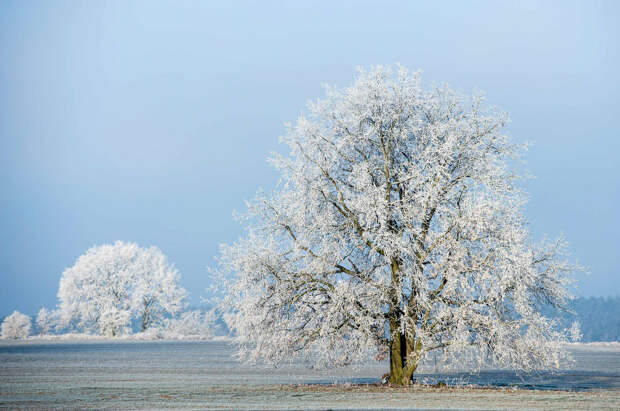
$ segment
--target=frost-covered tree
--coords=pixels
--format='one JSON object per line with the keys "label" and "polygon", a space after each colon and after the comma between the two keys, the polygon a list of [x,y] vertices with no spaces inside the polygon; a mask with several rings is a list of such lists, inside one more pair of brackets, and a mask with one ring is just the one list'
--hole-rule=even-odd
{"label": "frost-covered tree", "polygon": [[20,339],[28,337],[30,335],[31,325],[31,321],[30,317],[15,310],[12,314],[5,318],[2,324],[2,337],[9,339]]}
{"label": "frost-covered tree", "polygon": [[65,270],[60,281],[58,296],[60,300],[60,311],[65,322],[76,320],[80,328],[98,332],[105,335],[115,336],[127,328],[129,324],[131,308],[131,288],[135,280],[136,272],[135,268],[139,253],[139,247],[133,243],[124,243],[119,241],[112,245],[94,246],[78,259],[75,265]]}
{"label": "frost-covered tree", "polygon": [[140,318],[141,330],[144,331],[154,324],[162,320],[163,315],[168,314],[174,315],[184,308],[187,295],[186,291],[178,285],[179,277],[178,270],[168,263],[166,256],[156,247],[152,247],[142,250],[139,260],[139,270],[132,296],[134,310]]}
{"label": "frost-covered tree", "polygon": [[50,333],[54,329],[58,323],[58,311],[51,311],[44,307],[39,310],[36,320],[36,324],[38,328],[41,335],[45,335]]}
{"label": "frost-covered tree", "polygon": [[327,88],[327,97],[309,104],[308,114],[300,117],[283,139],[292,150],[288,156],[273,155],[272,161],[283,177],[280,187],[270,194],[260,194],[249,204],[247,232],[237,243],[223,247],[220,271],[226,294],[223,304],[230,328],[236,333],[241,358],[277,363],[300,355],[320,364],[335,366],[366,360],[370,354],[390,360],[390,383],[407,385],[420,362],[429,351],[442,348],[444,364],[469,362],[476,368],[484,359],[501,366],[525,370],[555,368],[566,354],[561,344],[568,337],[555,329],[553,321],[539,314],[541,304],[563,306],[569,297],[566,287],[573,267],[561,259],[562,240],[532,246],[522,210],[526,198],[515,185],[516,175],[509,166],[522,150],[502,131],[508,116],[494,108],[486,107],[481,96],[467,98],[444,87],[422,90],[419,76],[399,67],[395,74],[390,68],[377,67],[360,73],[352,86],[342,89]]}
{"label": "frost-covered tree", "polygon": [[179,276],[175,268],[167,263],[166,257],[155,247],[144,249],[135,244],[118,241],[116,243],[92,247],[78,259],[74,266],[66,269],[61,278],[58,296],[60,300],[60,311],[64,322],[77,321],[80,328],[96,331],[104,335],[114,336],[129,331],[131,318],[140,317],[144,329],[166,312],[175,313],[183,304],[185,292],[177,283]]}

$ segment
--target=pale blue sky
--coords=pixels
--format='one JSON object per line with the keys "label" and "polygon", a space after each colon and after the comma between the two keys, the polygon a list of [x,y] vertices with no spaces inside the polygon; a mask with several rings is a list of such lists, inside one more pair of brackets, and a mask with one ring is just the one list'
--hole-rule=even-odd
{"label": "pale blue sky", "polygon": [[620,171],[619,1],[539,2],[462,1],[446,2],[337,1],[273,3],[269,2],[87,1],[3,1],[0,7],[0,316],[18,310],[33,314],[42,306],[55,307],[58,282],[63,270],[92,245],[121,240],[159,246],[180,269],[183,283],[196,304],[208,285],[207,266],[213,264],[220,243],[236,240],[242,229],[231,217],[259,187],[270,190],[278,178],[265,160],[271,150],[285,150],[278,142],[286,121],[294,121],[307,100],[321,96],[323,82],[343,86],[351,82],[357,66],[400,63],[412,69],[422,69],[425,85],[443,81],[466,93],[484,89],[490,102],[511,112],[510,132],[517,141],[535,141],[527,156],[526,170],[538,177],[524,184],[531,198],[527,211],[534,236],[565,234],[574,257],[592,269],[589,277],[579,276],[579,295],[620,295],[619,231]]}

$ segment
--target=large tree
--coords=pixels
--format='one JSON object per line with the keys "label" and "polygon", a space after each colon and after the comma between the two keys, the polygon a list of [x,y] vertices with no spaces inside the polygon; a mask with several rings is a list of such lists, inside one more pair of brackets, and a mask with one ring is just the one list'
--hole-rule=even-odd
{"label": "large tree", "polygon": [[527,370],[555,368],[565,354],[561,346],[566,334],[554,329],[554,322],[538,313],[541,305],[563,306],[569,296],[566,287],[572,266],[557,257],[564,245],[559,241],[532,246],[522,211],[525,197],[515,185],[516,175],[509,166],[522,150],[505,135],[506,114],[484,105],[481,96],[467,98],[444,87],[422,90],[419,77],[400,67],[395,73],[389,68],[378,67],[360,72],[352,86],[342,89],[327,88],[326,98],[309,104],[307,115],[302,115],[283,138],[290,148],[289,156],[274,155],[272,161],[283,176],[280,187],[270,194],[259,194],[249,204],[247,233],[237,243],[223,247],[221,261],[228,325],[236,333],[242,358],[276,363],[300,355],[321,364],[336,366],[369,359],[368,355],[390,358],[390,383],[406,385],[428,351],[442,348],[444,363],[470,361],[475,365],[490,359],[495,365]]}
{"label": "large tree", "polygon": [[137,244],[118,241],[116,243],[94,246],[78,259],[74,265],[63,272],[58,293],[60,301],[60,313],[65,323],[75,320],[82,329],[93,330],[105,335],[115,336],[128,330],[132,318],[139,318],[143,332],[165,313],[175,314],[184,308],[185,290],[178,285],[179,275],[177,271],[157,247],[141,248]]}

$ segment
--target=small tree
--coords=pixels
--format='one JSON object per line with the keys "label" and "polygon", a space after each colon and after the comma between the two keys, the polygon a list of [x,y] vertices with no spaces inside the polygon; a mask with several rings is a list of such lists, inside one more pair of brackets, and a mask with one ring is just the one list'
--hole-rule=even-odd
{"label": "small tree", "polygon": [[31,321],[30,317],[15,310],[12,314],[5,318],[2,324],[2,337],[9,339],[20,339],[28,337],[30,335],[31,325]]}
{"label": "small tree", "polygon": [[38,328],[41,335],[45,335],[51,333],[52,329],[56,327],[58,323],[58,311],[51,311],[44,307],[39,310],[36,320],[36,324]]}
{"label": "small tree", "polygon": [[184,308],[187,295],[186,291],[178,285],[179,277],[178,270],[168,263],[166,256],[155,246],[142,250],[138,266],[139,270],[132,295],[132,305],[135,313],[139,316],[141,324],[141,330],[144,331],[154,324],[162,320],[163,315],[167,313],[174,315]]}
{"label": "small tree", "polygon": [[120,309],[117,307],[111,306],[107,306],[102,309],[97,321],[98,330],[101,335],[113,337],[122,334],[127,334],[129,331],[129,327],[131,316],[131,312],[126,309]]}
{"label": "small tree", "polygon": [[114,336],[128,331],[131,319],[139,317],[143,331],[164,313],[175,313],[183,306],[186,293],[177,283],[179,276],[175,268],[168,264],[165,256],[155,247],[144,249],[135,244],[118,241],[112,245],[92,246],[74,265],[63,272],[59,289],[60,309],[64,324],[75,319],[81,328],[98,332],[104,335]]}
{"label": "small tree", "polygon": [[340,90],[327,88],[327,97],[309,105],[309,115],[300,117],[284,139],[292,151],[288,157],[276,155],[271,159],[283,177],[281,187],[270,195],[260,194],[249,205],[247,234],[234,245],[224,246],[221,261],[228,325],[237,335],[240,355],[248,361],[260,359],[274,363],[297,356],[305,356],[322,365],[337,366],[367,359],[370,354],[390,359],[390,383],[406,385],[429,350],[442,349],[444,363],[470,361],[475,368],[486,358],[498,365],[526,370],[555,368],[566,355],[561,344],[566,338],[538,309],[544,304],[562,307],[569,297],[566,288],[573,267],[560,259],[562,241],[531,246],[525,218],[520,213],[526,199],[514,183],[516,176],[506,163],[521,151],[502,131],[508,116],[492,108],[485,108],[482,97],[465,98],[444,87],[423,91],[418,74],[411,75],[401,67],[395,76],[389,68],[378,67],[360,73],[353,86]]}

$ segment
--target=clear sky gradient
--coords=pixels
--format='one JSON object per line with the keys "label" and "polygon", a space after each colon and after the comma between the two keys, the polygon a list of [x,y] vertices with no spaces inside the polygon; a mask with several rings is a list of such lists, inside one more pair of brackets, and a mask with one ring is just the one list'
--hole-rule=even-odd
{"label": "clear sky gradient", "polygon": [[258,188],[272,189],[279,178],[265,160],[271,150],[285,151],[278,141],[285,122],[294,121],[308,100],[322,96],[322,83],[344,86],[352,81],[357,66],[400,63],[409,68],[422,70],[425,85],[444,81],[463,93],[485,90],[489,102],[511,112],[510,132],[517,141],[533,141],[524,168],[538,178],[523,183],[531,198],[527,212],[534,238],[564,234],[574,258],[591,269],[590,276],[579,276],[578,295],[620,295],[620,162],[619,1],[500,2],[460,1],[449,2],[331,1],[317,2],[139,1],[3,1],[0,11],[0,316],[17,309],[33,315],[41,306],[54,307],[61,272],[91,246],[120,239],[160,247],[178,269],[195,305],[209,285],[206,266],[214,265],[220,243],[234,241],[243,230],[231,217]]}

